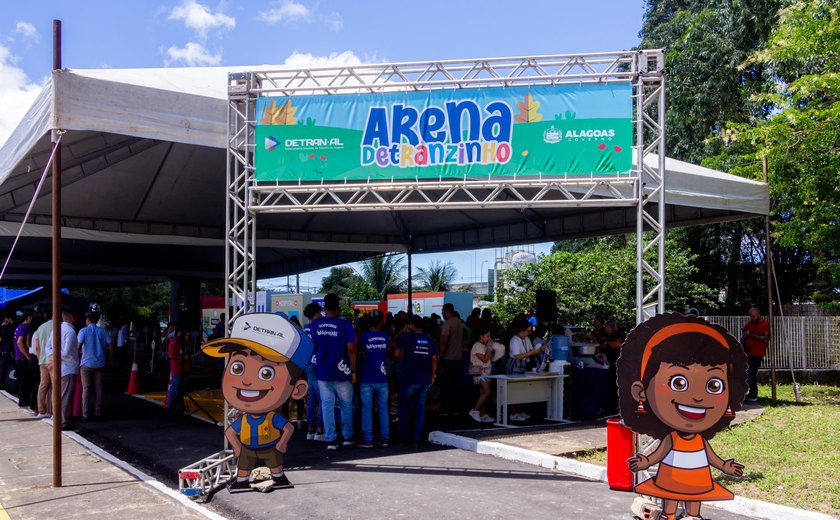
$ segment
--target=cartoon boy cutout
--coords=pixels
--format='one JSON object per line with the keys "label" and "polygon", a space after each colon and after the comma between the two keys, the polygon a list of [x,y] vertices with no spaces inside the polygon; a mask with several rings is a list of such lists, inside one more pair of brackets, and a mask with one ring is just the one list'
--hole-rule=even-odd
{"label": "cartoon boy cutout", "polygon": [[629,334],[622,348],[617,368],[621,417],[626,425],[634,431],[660,440],[659,445],[651,455],[638,454],[627,460],[631,471],[644,470],[655,464],[660,464],[656,476],[635,486],[636,493],[663,499],[663,510],[659,520],[673,520],[679,501],[685,502],[686,518],[700,518],[701,501],[732,500],[734,495],[712,479],[710,465],[727,474],[740,477],[744,466],[731,459],[724,460],[715,453],[708,442],[717,433],[729,426],[747,391],[746,372],[746,356],[739,342],[722,328],[697,317],[671,313],[657,316],[640,325]]}
{"label": "cartoon boy cutout", "polygon": [[306,380],[300,378],[313,350],[311,340],[303,331],[284,316],[270,313],[256,313],[240,316],[233,322],[231,336],[206,343],[202,348],[207,355],[214,357],[229,357],[222,380],[222,389],[225,400],[243,414],[228,426],[224,434],[237,458],[237,478],[227,486],[231,492],[250,490],[249,474],[261,461],[270,468],[275,488],[293,488],[283,470],[284,457],[294,428],[278,411],[288,399],[302,399],[308,389]]}

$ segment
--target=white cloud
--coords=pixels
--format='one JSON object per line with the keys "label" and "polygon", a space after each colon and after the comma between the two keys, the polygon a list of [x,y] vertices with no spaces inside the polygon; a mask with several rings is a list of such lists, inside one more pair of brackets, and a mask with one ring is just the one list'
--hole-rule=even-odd
{"label": "white cloud", "polygon": [[189,42],[183,47],[170,46],[166,52],[168,57],[165,61],[166,66],[183,63],[188,66],[210,66],[219,65],[222,57],[221,53],[213,54],[199,43],[193,42]]}
{"label": "white cloud", "polygon": [[307,19],[312,12],[306,6],[293,0],[284,0],[278,7],[274,7],[259,13],[259,19],[268,23],[285,22],[290,22]]}
{"label": "white cloud", "polygon": [[346,51],[339,53],[332,53],[326,56],[315,56],[309,53],[301,53],[295,50],[290,56],[286,58],[284,64],[288,66],[297,68],[314,67],[343,66],[351,66],[360,65],[364,62],[351,51]]}
{"label": "white cloud", "polygon": [[20,122],[26,112],[42,89],[41,85],[32,82],[23,70],[16,65],[15,59],[7,47],[0,45],[0,78],[4,78],[0,82],[0,147],[6,141],[8,137]]}
{"label": "white cloud", "polygon": [[17,34],[21,34],[25,37],[30,39],[37,40],[38,36],[38,32],[35,26],[28,22],[22,21],[18,21],[15,28],[14,33]]}
{"label": "white cloud", "polygon": [[344,23],[343,17],[337,12],[333,12],[323,17],[322,18],[324,25],[330,30],[336,32],[340,30],[343,27]]}
{"label": "white cloud", "polygon": [[235,27],[235,18],[219,12],[212,13],[209,8],[193,0],[183,0],[181,4],[174,8],[169,15],[169,20],[182,20],[187,28],[195,30],[200,34],[202,38],[206,37],[207,31],[211,29],[222,28],[231,28]]}

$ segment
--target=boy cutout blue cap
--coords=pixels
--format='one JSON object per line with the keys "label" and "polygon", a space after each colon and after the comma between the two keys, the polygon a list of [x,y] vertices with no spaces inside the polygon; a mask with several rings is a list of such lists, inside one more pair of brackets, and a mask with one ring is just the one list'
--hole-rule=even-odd
{"label": "boy cutout blue cap", "polygon": [[202,350],[211,357],[224,357],[228,354],[220,351],[226,345],[237,345],[250,349],[265,359],[276,362],[291,362],[300,368],[305,367],[312,355],[314,347],[309,337],[297,326],[284,316],[271,313],[253,313],[240,316],[235,319],[232,325],[230,337],[211,341],[202,346]]}

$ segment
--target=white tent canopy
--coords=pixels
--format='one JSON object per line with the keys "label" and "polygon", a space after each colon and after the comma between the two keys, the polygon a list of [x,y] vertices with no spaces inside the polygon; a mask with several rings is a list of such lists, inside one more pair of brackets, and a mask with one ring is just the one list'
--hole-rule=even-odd
{"label": "white tent canopy", "polygon": [[[63,266],[67,282],[128,277],[154,279],[197,276],[216,278],[223,276],[226,180],[227,74],[238,69],[224,68],[67,70],[56,72],[6,143],[0,149],[0,249],[6,257],[50,153],[50,129],[63,129]],[[436,252],[549,241],[635,231],[636,207],[603,208],[438,210],[345,213],[337,212],[261,215],[257,234],[259,277],[278,276],[357,260],[385,251],[406,251],[409,241],[414,252]],[[666,218],[669,226],[685,226],[765,215],[769,207],[767,185],[683,162],[666,159]],[[45,186],[40,195],[10,265],[7,279],[32,280],[49,278],[50,197]],[[657,167],[655,155],[648,166]]]}

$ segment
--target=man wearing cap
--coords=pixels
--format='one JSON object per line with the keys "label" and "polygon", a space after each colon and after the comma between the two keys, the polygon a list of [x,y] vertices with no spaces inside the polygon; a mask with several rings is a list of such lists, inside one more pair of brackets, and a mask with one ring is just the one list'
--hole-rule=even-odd
{"label": "man wearing cap", "polygon": [[343,442],[344,446],[351,446],[353,442],[353,411],[352,407],[353,387],[356,382],[356,358],[355,333],[351,322],[339,317],[339,298],[335,293],[325,295],[324,302],[325,316],[312,323],[312,334],[317,362],[315,374],[318,382],[328,451],[338,449],[338,437],[336,429],[335,404],[338,400],[341,414]]}
{"label": "man wearing cap", "polygon": [[300,376],[312,353],[312,343],[305,333],[284,316],[268,313],[255,313],[237,317],[233,322],[230,338],[222,338],[206,343],[202,348],[207,355],[214,357],[229,357],[222,381],[223,398],[233,407],[243,412],[224,432],[238,460],[236,478],[228,486],[231,493],[250,489],[249,476],[260,460],[270,468],[275,488],[293,488],[283,470],[284,456],[295,427],[278,411],[288,399],[301,399],[307,392],[307,381]]}

